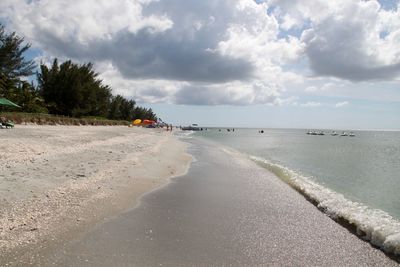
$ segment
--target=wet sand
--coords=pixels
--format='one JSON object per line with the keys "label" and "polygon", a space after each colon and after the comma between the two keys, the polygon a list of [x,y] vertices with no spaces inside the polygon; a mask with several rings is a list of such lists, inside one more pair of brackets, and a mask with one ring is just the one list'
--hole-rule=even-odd
{"label": "wet sand", "polygon": [[187,174],[174,179],[170,184],[145,195],[136,208],[98,225],[83,236],[72,240],[65,240],[65,245],[48,251],[37,265],[48,266],[399,266],[381,251],[372,247],[326,216],[294,190],[270,173],[240,155],[236,155],[196,139],[191,139],[189,152],[196,158]]}

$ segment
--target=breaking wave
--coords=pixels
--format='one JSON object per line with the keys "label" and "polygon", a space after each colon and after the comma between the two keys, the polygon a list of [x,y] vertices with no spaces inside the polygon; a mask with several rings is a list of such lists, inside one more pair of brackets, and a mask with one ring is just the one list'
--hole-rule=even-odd
{"label": "breaking wave", "polygon": [[301,175],[281,165],[272,162],[263,158],[253,156],[249,157],[258,164],[272,172],[302,194],[303,195],[331,218],[354,229],[357,235],[386,252],[400,257],[400,221],[394,218],[384,211],[377,209],[373,209],[363,204],[346,199],[343,195],[316,183],[310,178]]}
{"label": "breaking wave", "polygon": [[175,134],[175,135],[181,138],[186,138],[191,139],[193,134],[196,132],[192,131],[177,131],[173,133]]}

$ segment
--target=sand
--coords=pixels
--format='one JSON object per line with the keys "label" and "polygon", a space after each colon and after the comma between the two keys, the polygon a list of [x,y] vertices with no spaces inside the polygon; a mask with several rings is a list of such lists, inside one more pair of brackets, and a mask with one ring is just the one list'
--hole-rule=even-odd
{"label": "sand", "polygon": [[325,215],[298,193],[271,173],[236,152],[213,145],[196,138],[188,139],[189,147],[169,133],[156,130],[121,127],[99,127],[25,126],[10,130],[0,131],[1,143],[1,161],[0,192],[2,196],[0,218],[0,266],[258,266],[399,266],[396,262]]}
{"label": "sand", "polygon": [[134,208],[142,194],[167,183],[171,177],[183,174],[187,171],[191,158],[185,151],[187,146],[175,138],[170,132],[154,129],[133,128],[118,126],[56,126],[18,125],[14,129],[0,130],[0,160],[0,266],[26,263],[31,263],[48,247],[55,247],[67,237],[73,238],[98,223],[125,210]]}
{"label": "sand", "polygon": [[240,154],[204,142],[196,138],[187,140],[192,144],[188,150],[195,158],[188,173],[183,176],[175,178],[167,185],[143,196],[138,207],[96,226],[81,237],[67,242],[55,251],[50,251],[43,260],[36,264],[42,266],[243,266],[400,266],[382,252],[356,236],[321,212],[301,195],[275,176]]}

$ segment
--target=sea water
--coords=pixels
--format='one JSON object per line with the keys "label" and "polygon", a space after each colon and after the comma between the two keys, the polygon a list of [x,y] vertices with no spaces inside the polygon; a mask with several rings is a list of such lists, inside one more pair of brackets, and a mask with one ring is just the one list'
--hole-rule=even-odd
{"label": "sea water", "polygon": [[325,135],[306,135],[307,130],[289,129],[263,129],[264,133],[260,133],[260,129],[239,129],[231,130],[214,128],[194,133],[194,136],[202,137],[232,148],[247,155],[260,165],[273,172],[307,197],[317,203],[318,207],[333,218],[343,220],[356,227],[358,234],[380,247],[396,254],[400,254],[400,131],[355,131],[355,137],[345,136],[333,136],[327,130]]}

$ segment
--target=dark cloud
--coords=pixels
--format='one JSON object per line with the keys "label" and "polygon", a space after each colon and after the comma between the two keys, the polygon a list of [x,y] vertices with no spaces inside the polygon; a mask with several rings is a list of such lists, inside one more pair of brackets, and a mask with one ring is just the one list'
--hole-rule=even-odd
{"label": "dark cloud", "polygon": [[[35,1],[29,6],[25,1],[7,0],[12,8],[7,11],[8,16],[34,44],[45,52],[45,56],[70,58],[75,61],[96,63],[103,76],[118,89],[145,101],[155,102],[159,100],[181,104],[212,105],[238,105],[274,103],[278,98],[279,92],[294,75],[285,76],[288,62],[300,70],[302,65],[289,60],[298,60],[302,54],[306,57],[315,76],[330,76],[353,81],[390,80],[400,76],[400,62],[394,62],[398,52],[394,26],[397,17],[394,13],[391,22],[382,20],[379,5],[374,1],[273,0],[266,1],[212,0],[194,0],[124,1],[120,3],[97,1],[94,9],[87,8],[87,4],[77,1],[70,5],[67,0],[62,0],[47,2]],[[286,20],[295,20],[294,28],[279,33],[279,25]],[[385,30],[384,40],[370,38],[381,29]],[[301,40],[289,38],[288,34],[293,32],[295,36],[302,35]],[[387,47],[390,51],[382,54],[381,47]],[[256,5],[257,1],[269,3],[264,5]],[[394,64],[383,65],[383,59]]]}
{"label": "dark cloud", "polygon": [[227,27],[234,19],[232,1],[204,1],[190,0],[184,1],[166,0],[164,1],[157,1],[143,7],[143,15],[148,17],[153,16],[167,17],[173,22],[173,26],[168,30],[161,32],[157,32],[151,27],[143,28],[137,32],[133,33],[125,29],[113,34],[113,39],[101,39],[97,38],[86,43],[80,42],[78,38],[67,36],[60,37],[49,31],[38,27],[35,31],[35,35],[38,36],[42,47],[51,54],[58,55],[83,61],[109,60],[114,64],[125,78],[134,79],[160,79],[167,80],[221,83],[236,80],[244,81],[253,78],[254,67],[249,61],[222,55],[218,53],[211,52],[225,36]]}
{"label": "dark cloud", "polygon": [[167,32],[160,34],[153,34],[143,30],[136,34],[123,34],[118,38],[114,39],[111,47],[120,47],[107,55],[110,57],[125,78],[146,78],[172,80],[212,82],[219,83],[234,80],[244,80],[248,79],[252,76],[253,68],[250,63],[242,59],[235,59],[215,53],[207,51],[207,47],[201,47],[201,42],[182,40],[178,41]]}
{"label": "dark cloud", "polygon": [[165,90],[159,88],[151,87],[150,88],[146,88],[146,89],[142,91],[142,95],[143,94],[147,96],[156,97],[160,98],[168,96],[169,92]]}
{"label": "dark cloud", "polygon": [[400,63],[384,66],[371,67],[365,66],[356,62],[346,61],[341,61],[333,58],[335,56],[329,56],[317,50],[312,51],[308,50],[307,53],[309,57],[310,61],[310,65],[315,74],[321,76],[331,76],[348,80],[353,81],[383,80],[388,80],[393,79],[399,76],[400,72]]}

